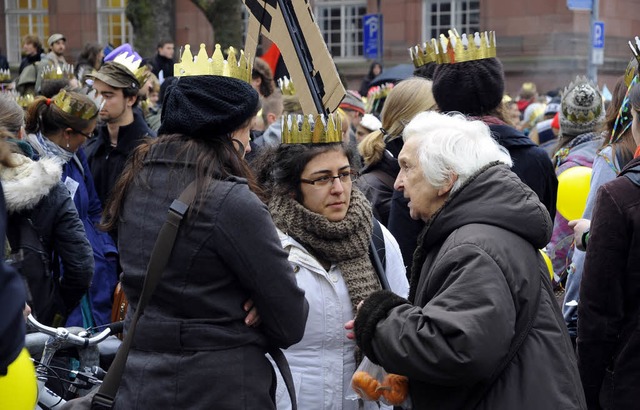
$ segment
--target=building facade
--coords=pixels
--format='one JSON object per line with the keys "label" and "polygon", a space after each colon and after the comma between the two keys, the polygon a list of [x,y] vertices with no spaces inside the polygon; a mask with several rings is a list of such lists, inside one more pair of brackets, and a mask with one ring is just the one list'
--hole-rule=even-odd
{"label": "building facade", "polygon": [[[460,33],[494,29],[497,37],[498,56],[504,64],[508,93],[515,95],[524,81],[534,81],[541,92],[566,86],[577,74],[586,74],[590,47],[590,13],[586,11],[569,11],[564,0],[310,0],[319,27],[340,71],[348,81],[348,88],[356,89],[373,59],[366,59],[364,51],[363,18],[366,14],[381,13],[384,19],[381,53],[377,58],[386,67],[410,63],[408,48],[455,27]],[[117,45],[132,41],[132,30],[124,13],[127,0],[0,0],[0,21],[5,23],[5,30],[0,30],[0,45],[13,65],[19,64],[21,48],[20,40],[25,34],[37,33],[44,42],[51,33],[60,32],[67,36],[67,52],[72,62],[86,42]],[[598,83],[612,89],[616,80],[623,72],[631,56],[627,42],[640,33],[640,14],[634,12],[639,0],[600,0],[599,19],[605,23],[604,63],[598,69]],[[213,30],[201,11],[188,0],[176,0],[176,45],[198,43],[213,37]]]}
{"label": "building facade", "polygon": [[[66,61],[75,62],[85,43],[97,43],[105,46],[110,44],[115,47],[127,42],[133,44],[133,29],[125,15],[126,0],[0,0],[0,21],[4,29],[0,31],[0,47],[7,56],[11,65],[16,67],[20,63],[22,48],[21,40],[25,35],[34,34],[40,38],[45,48],[47,38],[54,33],[62,33],[67,38]],[[196,44],[213,38],[213,31],[209,22],[198,8],[189,0],[176,0],[175,16],[176,38],[176,45],[187,44]]]}

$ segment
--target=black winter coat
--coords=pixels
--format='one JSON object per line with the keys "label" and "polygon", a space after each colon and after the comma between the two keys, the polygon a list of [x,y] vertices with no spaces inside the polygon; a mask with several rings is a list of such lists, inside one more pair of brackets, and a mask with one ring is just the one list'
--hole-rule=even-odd
{"label": "black winter coat", "polygon": [[[640,402],[640,299],[640,158],[635,158],[624,168],[616,179],[605,184],[598,189],[596,204],[592,215],[591,234],[589,238],[583,275],[580,287],[580,302],[578,306],[578,335],[577,344],[580,372],[589,409],[636,409]],[[635,184],[628,176],[634,178]]]}
{"label": "black winter coat", "polygon": [[[207,188],[203,204],[194,204],[198,210],[188,214],[182,222],[167,267],[138,325],[116,402],[117,409],[276,409],[269,392],[275,383],[272,366],[265,356],[268,346],[286,348],[302,339],[309,307],[298,285],[267,208],[249,189],[244,179],[232,177],[224,180],[214,180]],[[179,143],[160,143],[153,146],[145,161],[145,166],[128,191],[119,228],[120,261],[123,269],[122,284],[130,303],[129,318],[137,306],[150,253],[171,203],[195,177],[194,159],[178,155]],[[246,315],[242,304],[252,298],[261,316],[261,326],[251,328],[244,323]]]}
{"label": "black winter coat", "polygon": [[[377,292],[365,301],[356,318],[355,329],[358,344],[369,358],[391,372],[406,375],[409,379],[411,400],[415,409],[484,409],[499,410],[582,409],[586,407],[571,343],[552,290],[544,262],[538,250],[548,242],[552,228],[551,218],[535,194],[504,165],[491,165],[480,171],[455,192],[427,224],[421,236],[411,280],[410,302],[385,291]],[[492,385],[485,390],[492,375],[507,357],[510,347],[522,334],[522,328],[531,317],[532,326],[519,349]]]}
{"label": "black winter coat", "polygon": [[95,137],[89,140],[84,148],[94,181],[95,188],[102,205],[104,207],[111,191],[121,174],[128,158],[135,149],[139,145],[148,137],[155,137],[156,135],[148,126],[139,110],[134,109],[134,120],[131,124],[119,127],[117,147],[111,146],[107,124],[103,124],[98,127]]}
{"label": "black winter coat", "polygon": [[385,151],[383,157],[378,163],[369,165],[362,169],[356,185],[365,195],[371,204],[374,217],[386,227],[388,224],[394,182],[399,172],[398,160]]}
{"label": "black winter coat", "polygon": [[[61,297],[68,314],[77,306],[84,293],[89,289],[94,269],[94,261],[92,249],[68,189],[60,180],[62,172],[61,167],[56,160],[45,158],[35,162],[19,154],[13,154],[14,161],[19,165],[15,168],[1,168],[0,175],[5,193],[8,215],[8,239],[12,247],[17,249],[18,231],[14,219],[21,215],[30,218],[47,253],[52,256],[48,263],[55,275],[60,270],[53,258],[54,252],[60,259],[65,274],[59,279]],[[33,312],[38,317],[40,301],[34,301]],[[53,325],[44,319],[43,324]]]}
{"label": "black winter coat", "polygon": [[[3,312],[0,316],[0,377],[6,375],[8,365],[17,358],[25,344],[25,322],[22,314],[25,304],[25,293],[24,284],[17,272],[10,266],[2,261],[0,261],[0,299],[2,302]],[[4,193],[0,183],[0,244],[4,250],[5,245],[6,225],[6,209],[4,197]]]}

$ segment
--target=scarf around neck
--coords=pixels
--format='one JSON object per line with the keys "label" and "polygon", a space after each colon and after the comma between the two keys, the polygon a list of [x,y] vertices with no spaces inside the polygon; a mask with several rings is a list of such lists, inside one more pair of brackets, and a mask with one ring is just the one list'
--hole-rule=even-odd
{"label": "scarf around neck", "polygon": [[68,163],[73,157],[74,153],[65,150],[38,132],[35,134],[30,134],[27,136],[27,140],[38,153],[42,157],[47,157],[56,158],[60,160],[62,164]]}
{"label": "scarf around neck", "polygon": [[369,248],[372,232],[372,213],[371,208],[365,196],[356,189],[352,189],[350,204],[346,216],[342,221],[332,222],[325,217],[309,210],[290,196],[274,196],[269,203],[269,210],[276,226],[285,233],[296,239],[311,253],[332,263],[336,263],[340,269],[348,290],[354,313],[355,315],[357,304],[381,287],[369,257]]}

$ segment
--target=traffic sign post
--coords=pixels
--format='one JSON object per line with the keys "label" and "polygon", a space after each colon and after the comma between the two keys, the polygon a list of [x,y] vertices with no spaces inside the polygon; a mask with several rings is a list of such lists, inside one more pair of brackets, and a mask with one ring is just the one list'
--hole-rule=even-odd
{"label": "traffic sign post", "polygon": [[365,58],[379,60],[382,52],[383,26],[383,16],[380,14],[368,14],[363,16],[363,48]]}

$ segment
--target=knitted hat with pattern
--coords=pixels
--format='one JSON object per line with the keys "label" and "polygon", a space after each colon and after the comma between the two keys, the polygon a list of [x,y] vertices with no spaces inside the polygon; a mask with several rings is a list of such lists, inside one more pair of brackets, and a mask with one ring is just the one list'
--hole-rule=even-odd
{"label": "knitted hat with pattern", "polygon": [[602,96],[596,84],[583,76],[578,76],[563,92],[562,96],[559,120],[560,124],[560,131],[563,136],[576,136],[594,131],[604,117],[604,105]]}

